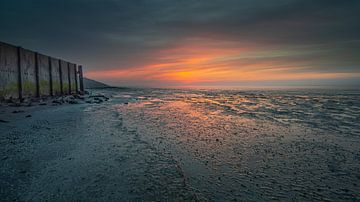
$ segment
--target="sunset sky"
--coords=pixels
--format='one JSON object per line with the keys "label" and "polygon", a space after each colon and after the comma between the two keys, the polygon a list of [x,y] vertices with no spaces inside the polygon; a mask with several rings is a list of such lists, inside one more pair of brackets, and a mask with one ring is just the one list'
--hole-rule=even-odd
{"label": "sunset sky", "polygon": [[360,85],[360,0],[107,0],[103,1],[97,0],[1,0],[0,5],[0,41],[10,43],[75,62],[84,66],[86,76],[116,86],[174,87],[191,86],[205,87],[210,86],[228,87],[239,86],[290,86],[327,85]]}

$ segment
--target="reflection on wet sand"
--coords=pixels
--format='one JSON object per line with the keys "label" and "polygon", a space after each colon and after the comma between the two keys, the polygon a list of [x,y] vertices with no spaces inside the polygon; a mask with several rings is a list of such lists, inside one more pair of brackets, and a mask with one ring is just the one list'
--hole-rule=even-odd
{"label": "reflection on wet sand", "polygon": [[211,200],[337,200],[353,200],[358,199],[359,165],[359,128],[358,121],[360,112],[359,107],[359,95],[336,94],[300,92],[228,92],[224,91],[216,92],[187,92],[164,90],[143,95],[128,105],[115,105],[118,112],[122,114],[124,127],[136,131],[144,141],[151,143],[161,151],[169,152],[180,166],[187,185],[196,195],[198,199]]}

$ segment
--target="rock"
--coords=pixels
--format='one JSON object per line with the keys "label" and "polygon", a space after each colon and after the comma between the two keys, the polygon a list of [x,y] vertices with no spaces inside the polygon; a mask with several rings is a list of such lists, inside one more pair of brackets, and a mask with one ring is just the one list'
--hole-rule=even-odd
{"label": "rock", "polygon": [[103,100],[94,100],[93,104],[94,103],[99,104],[103,102]]}
{"label": "rock", "polygon": [[84,96],[75,94],[74,97],[77,99],[84,100],[86,98]]}
{"label": "rock", "polygon": [[14,103],[14,102],[12,98],[13,97],[10,98],[5,100],[5,103]]}
{"label": "rock", "polygon": [[104,95],[98,94],[100,95],[91,95],[88,97],[93,98],[99,98],[110,99]]}
{"label": "rock", "polygon": [[10,103],[9,106],[14,107],[20,107],[22,105],[19,103]]}
{"label": "rock", "polygon": [[32,115],[27,115],[24,117],[28,118],[33,116]]}
{"label": "rock", "polygon": [[61,105],[63,103],[62,100],[58,99],[54,100],[51,102],[55,104],[60,104]]}
{"label": "rock", "polygon": [[3,123],[7,123],[9,122],[1,119],[0,118],[0,122]]}
{"label": "rock", "polygon": [[42,103],[39,103],[39,105],[46,105],[48,104],[44,102],[40,102]]}
{"label": "rock", "polygon": [[16,110],[11,113],[23,113],[25,111],[21,110]]}
{"label": "rock", "polygon": [[74,100],[69,100],[68,103],[71,104],[78,104],[78,101]]}
{"label": "rock", "polygon": [[25,103],[25,106],[29,107],[34,105],[32,105],[32,102],[31,102],[27,102],[29,103]]}
{"label": "rock", "polygon": [[70,103],[70,102],[75,100],[75,97],[71,95],[64,97],[63,101],[64,99],[64,102]]}

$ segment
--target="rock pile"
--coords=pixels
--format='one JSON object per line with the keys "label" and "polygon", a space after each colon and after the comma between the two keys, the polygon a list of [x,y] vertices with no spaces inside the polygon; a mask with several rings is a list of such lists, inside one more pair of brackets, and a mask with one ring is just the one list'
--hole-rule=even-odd
{"label": "rock pile", "polygon": [[107,101],[110,99],[104,95],[98,94],[100,95],[73,95],[63,96],[56,99],[52,101],[53,105],[64,104],[64,103],[73,104],[92,103],[99,104],[105,101]]}
{"label": "rock pile", "polygon": [[22,107],[24,106],[27,107],[37,105],[53,105],[53,106],[65,104],[82,104],[86,103],[95,104],[99,104],[110,99],[106,96],[101,94],[89,94],[81,95],[75,94],[73,95],[66,95],[57,97],[35,98],[27,99],[27,98],[22,100],[22,101],[23,102],[10,100],[6,102],[0,102],[0,106]]}

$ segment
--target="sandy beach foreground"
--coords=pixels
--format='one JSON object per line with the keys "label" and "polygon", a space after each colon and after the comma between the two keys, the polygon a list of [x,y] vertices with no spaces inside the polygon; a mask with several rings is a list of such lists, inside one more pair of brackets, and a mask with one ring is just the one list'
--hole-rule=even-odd
{"label": "sandy beach foreground", "polygon": [[[193,195],[189,193],[183,183],[183,178],[176,163],[168,156],[157,151],[148,143],[141,140],[135,131],[129,131],[121,127],[122,122],[118,114],[111,110],[111,103],[93,104],[83,104],[69,104],[49,106],[13,107],[1,108],[1,117],[3,121],[0,126],[1,135],[0,140],[1,165],[0,172],[0,199],[6,201],[36,201],[55,200],[59,201],[88,200],[150,200],[154,199],[163,200],[171,198],[194,199]],[[159,168],[165,172],[164,176],[153,176]],[[117,104],[129,102],[127,98],[122,98]]]}
{"label": "sandy beach foreground", "polygon": [[[5,201],[79,201],[112,201],[116,200],[129,201],[168,201],[191,200],[200,201],[243,200],[247,201],[270,200],[360,200],[359,188],[360,176],[359,150],[360,146],[358,126],[341,123],[336,127],[340,132],[328,125],[314,127],[296,118],[292,124],[287,124],[286,118],[268,119],[266,113],[247,113],[245,108],[240,111],[232,105],[224,105],[219,99],[225,95],[194,92],[150,90],[121,90],[111,89],[97,91],[110,97],[110,101],[98,103],[64,104],[55,106],[45,105],[0,108],[0,198]],[[241,102],[246,103],[254,94],[230,96],[226,100],[242,98]],[[357,105],[352,111],[356,119],[359,109]],[[266,96],[256,94],[257,99],[266,100]],[[254,105],[248,104],[247,108],[256,111]],[[304,98],[296,95],[299,102]]]}

